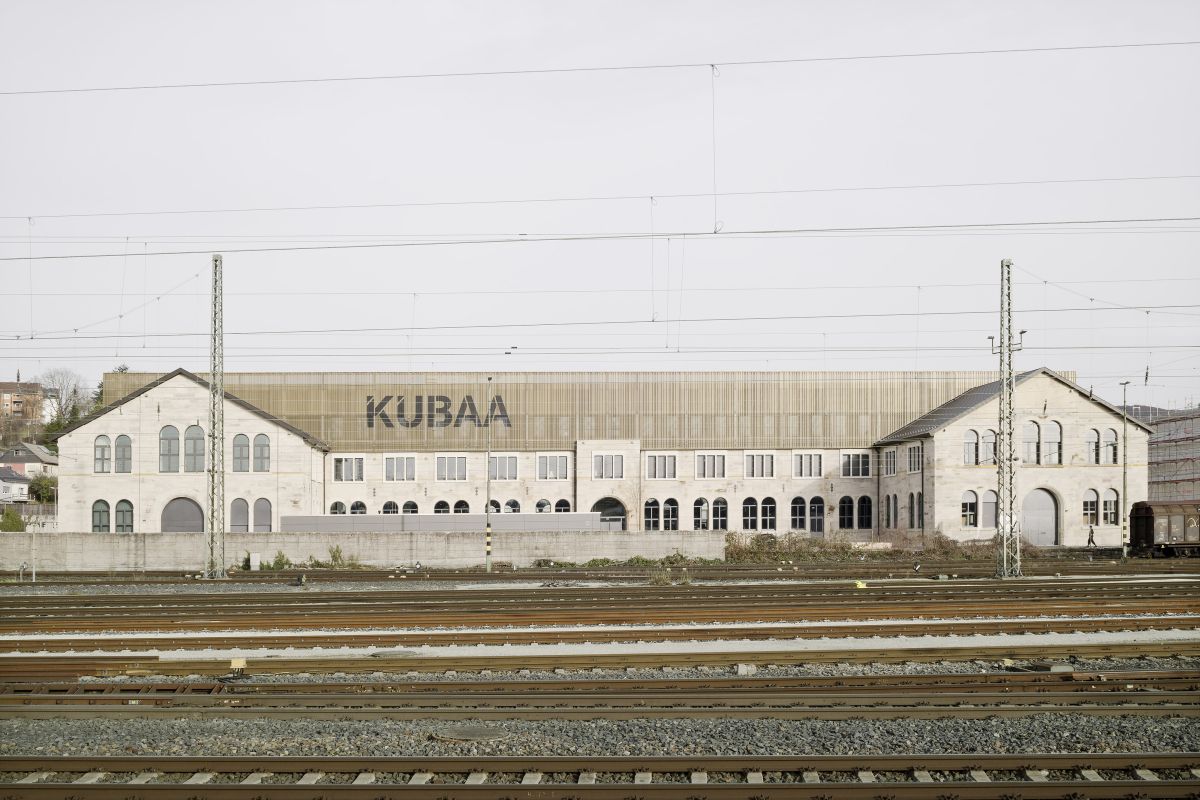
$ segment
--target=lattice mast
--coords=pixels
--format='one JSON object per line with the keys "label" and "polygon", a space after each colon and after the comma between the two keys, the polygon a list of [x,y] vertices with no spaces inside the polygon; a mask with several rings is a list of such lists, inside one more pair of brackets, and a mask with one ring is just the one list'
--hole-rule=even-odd
{"label": "lattice mast", "polygon": [[214,254],[212,260],[211,334],[209,384],[210,393],[209,405],[208,516],[209,552],[206,573],[208,578],[225,578],[224,454],[223,406],[224,390],[223,343],[223,296],[222,255]]}
{"label": "lattice mast", "polygon": [[1014,425],[1015,376],[1013,366],[1013,353],[1022,348],[1024,330],[1014,339],[1012,327],[1012,285],[1011,281],[1012,261],[1006,259],[1001,262],[1000,333],[998,346],[993,342],[992,352],[999,355],[1000,381],[998,430],[996,459],[998,468],[997,549],[997,578],[1021,577],[1020,536],[1019,518],[1016,511],[1016,471],[1017,459]]}

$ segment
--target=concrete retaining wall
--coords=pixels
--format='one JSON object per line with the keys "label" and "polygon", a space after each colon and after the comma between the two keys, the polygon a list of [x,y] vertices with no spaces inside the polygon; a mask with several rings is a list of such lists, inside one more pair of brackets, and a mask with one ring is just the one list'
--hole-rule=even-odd
{"label": "concrete retaining wall", "polygon": [[[0,570],[16,570],[23,562],[47,571],[201,570],[207,559],[207,534],[195,533],[100,534],[96,533],[0,533]],[[294,563],[313,558],[328,560],[331,547],[340,547],[344,558],[372,566],[389,567],[419,562],[429,567],[470,567],[484,563],[484,538],[481,532],[331,533],[228,533],[225,550],[228,565],[240,565],[247,551],[259,553],[265,564],[281,551]],[[724,556],[723,532],[665,532],[645,533],[612,531],[581,534],[574,532],[493,532],[493,560],[524,568],[539,559],[580,563],[597,558],[622,560],[637,556],[657,558],[677,554],[718,560]]]}

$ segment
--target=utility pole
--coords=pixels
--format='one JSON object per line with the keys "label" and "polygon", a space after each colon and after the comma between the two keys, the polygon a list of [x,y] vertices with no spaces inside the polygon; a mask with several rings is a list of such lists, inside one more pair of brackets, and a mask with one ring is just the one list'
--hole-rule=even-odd
{"label": "utility pole", "polygon": [[1020,558],[1020,528],[1016,511],[1016,451],[1014,433],[1014,411],[1015,377],[1013,367],[1013,353],[1022,349],[1024,330],[1020,331],[1020,340],[1014,341],[1012,331],[1012,305],[1011,260],[1006,259],[1001,262],[1000,336],[998,347],[992,336],[992,353],[1000,357],[1000,395],[996,460],[998,468],[997,577],[1002,578],[1018,577],[1022,576]]}
{"label": "utility pole", "polygon": [[1122,558],[1128,558],[1129,537],[1127,503],[1128,443],[1128,429],[1127,388],[1131,381],[1121,382],[1123,389],[1122,414],[1123,418],[1123,430],[1120,445],[1122,452],[1122,490],[1120,500],[1121,528]]}
{"label": "utility pole", "polygon": [[214,254],[212,260],[211,334],[209,387],[210,391],[209,414],[209,435],[210,441],[208,479],[209,500],[208,517],[209,549],[206,577],[213,579],[226,577],[225,572],[224,460],[223,405],[224,396],[223,383],[223,298],[222,255]]}
{"label": "utility pole", "polygon": [[485,569],[489,574],[492,570],[492,531],[490,522],[491,510],[491,436],[490,419],[491,385],[492,377],[488,376],[484,400],[487,410],[484,421],[486,432],[486,448],[485,467],[486,471],[485,486]]}

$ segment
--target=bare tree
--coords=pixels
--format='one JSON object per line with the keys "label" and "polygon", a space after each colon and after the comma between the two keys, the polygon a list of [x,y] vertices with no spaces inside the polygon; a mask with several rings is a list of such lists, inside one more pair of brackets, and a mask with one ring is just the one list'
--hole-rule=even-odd
{"label": "bare tree", "polygon": [[82,376],[71,370],[63,368],[56,368],[43,373],[39,380],[50,406],[52,420],[61,422],[77,418],[89,409],[89,395]]}

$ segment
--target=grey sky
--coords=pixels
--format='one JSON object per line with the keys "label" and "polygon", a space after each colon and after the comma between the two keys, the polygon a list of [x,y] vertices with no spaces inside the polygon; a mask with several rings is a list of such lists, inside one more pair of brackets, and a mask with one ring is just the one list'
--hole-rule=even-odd
{"label": "grey sky", "polygon": [[[716,180],[718,193],[1132,177],[1200,175],[1200,46],[781,64],[693,68],[57,94],[0,95],[0,217],[0,272],[4,294],[0,378],[66,365],[93,380],[119,362],[141,371],[207,367],[208,256],[142,256],[146,252],[597,234],[710,234],[701,236],[226,254],[226,369],[990,369],[995,314],[946,314],[996,309],[999,260],[1015,259],[1019,326],[1030,330],[1017,365],[1076,369],[1082,383],[1119,402],[1119,381],[1131,379],[1130,401],[1172,405],[1200,399],[1200,226],[1194,221],[1066,228],[742,235],[743,231],[1048,221],[1200,217],[1200,179],[1187,179],[719,196],[713,237],[713,93],[716,101]],[[94,3],[8,2],[0,7],[0,92],[32,89],[731,61],[1200,40],[1200,5],[1193,2],[832,3]],[[66,214],[614,196],[624,200],[54,218]],[[391,327],[389,332],[232,335],[240,331]],[[129,253],[114,259],[25,261],[28,254]],[[1110,311],[1113,305],[1191,308]],[[548,324],[622,320],[618,326]]]}

